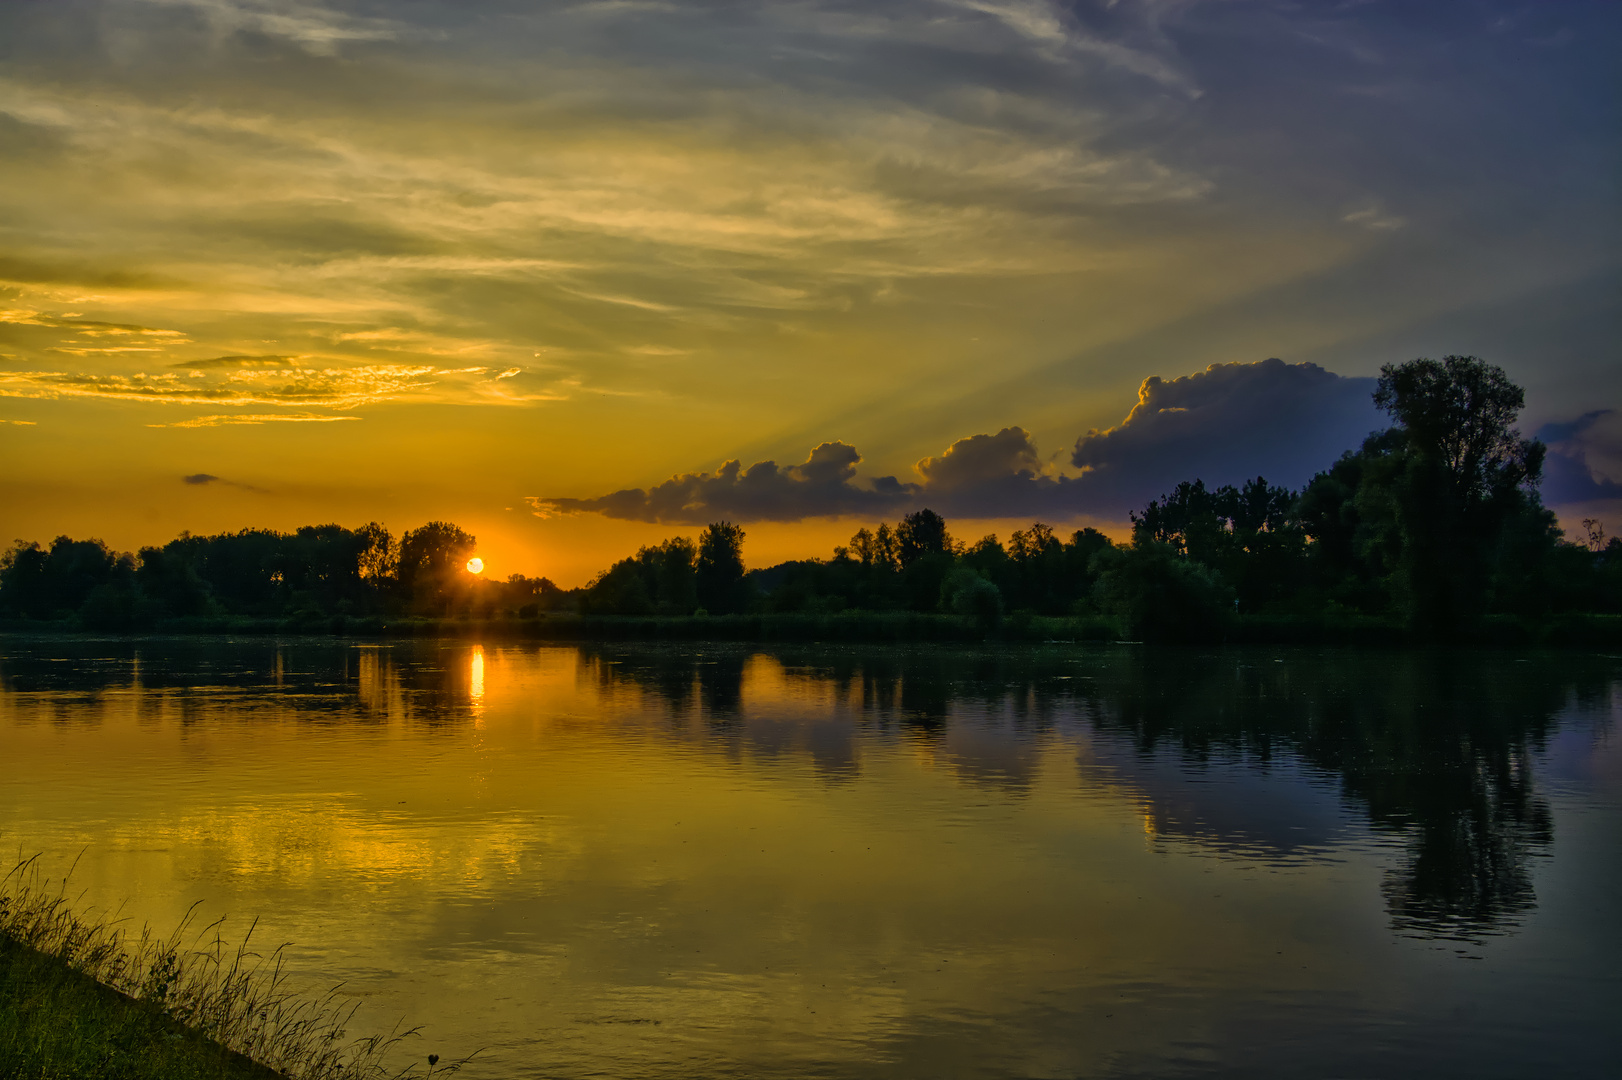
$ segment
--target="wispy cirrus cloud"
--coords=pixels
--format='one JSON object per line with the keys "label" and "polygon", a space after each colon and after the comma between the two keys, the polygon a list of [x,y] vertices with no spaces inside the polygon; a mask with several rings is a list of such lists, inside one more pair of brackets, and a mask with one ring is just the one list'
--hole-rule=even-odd
{"label": "wispy cirrus cloud", "polygon": [[[342,410],[404,399],[481,401],[505,403],[566,400],[580,381],[511,368],[499,373],[483,366],[447,368],[423,364],[371,364],[347,366],[318,366],[320,362],[276,357],[229,356],[171,365],[169,370],[115,374],[56,371],[0,371],[0,397],[48,399],[83,398],[181,405],[316,407]],[[190,422],[149,426],[213,426]]]}
{"label": "wispy cirrus cloud", "polygon": [[373,17],[362,17],[335,10],[331,6],[300,0],[138,0],[155,6],[189,10],[198,14],[217,35],[248,31],[289,40],[314,55],[332,56],[344,43],[393,40],[407,29],[404,23]]}
{"label": "wispy cirrus cloud", "polygon": [[362,417],[347,415],[329,415],[305,413],[280,413],[276,414],[224,414],[204,416],[166,424],[149,424],[145,426],[157,428],[194,428],[228,426],[250,426],[284,422],[297,423],[325,423],[360,420]]}

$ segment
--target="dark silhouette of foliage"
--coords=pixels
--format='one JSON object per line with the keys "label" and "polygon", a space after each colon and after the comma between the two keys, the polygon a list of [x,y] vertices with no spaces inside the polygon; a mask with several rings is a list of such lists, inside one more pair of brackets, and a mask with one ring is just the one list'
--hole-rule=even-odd
{"label": "dark silhouette of foliage", "polygon": [[1111,549],[1098,555],[1099,580],[1096,593],[1102,609],[1120,619],[1131,637],[1143,641],[1176,642],[1220,640],[1233,615],[1233,593],[1217,572],[1194,560],[1180,556],[1172,544],[1148,541],[1125,548]]}
{"label": "dark silhouette of foliage", "polygon": [[587,589],[581,603],[582,611],[588,614],[621,615],[690,615],[698,605],[698,548],[686,537],[676,537],[654,547],[643,547],[631,558],[622,560],[596,578]]}
{"label": "dark silhouette of foliage", "polygon": [[472,576],[466,572],[466,564],[476,548],[476,539],[453,524],[435,521],[404,534],[399,547],[398,578],[400,587],[421,612],[442,615],[459,599],[464,596]]}
{"label": "dark silhouette of foliage", "polygon": [[745,573],[742,528],[725,521],[710,524],[696,539],[674,537],[612,564],[585,588],[565,591],[543,578],[482,579],[464,569],[475,538],[449,522],[430,522],[396,540],[379,522],[351,530],[335,524],[179,538],[129,557],[96,542],[59,537],[47,548],[21,541],[0,557],[0,619],[69,622],[98,630],[138,630],[167,619],[270,618],[300,629],[341,627],[347,617],[414,616],[536,619],[547,613],[649,617],[805,615],[804,626],[830,625],[905,628],[882,633],[1039,636],[1047,620],[1071,617],[1091,636],[1118,631],[1144,640],[1211,641],[1251,627],[1322,627],[1428,636],[1475,633],[1486,625],[1548,626],[1569,613],[1622,613],[1622,546],[1597,519],[1585,520],[1579,544],[1566,542],[1536,494],[1544,447],[1513,429],[1524,395],[1499,369],[1469,356],[1385,366],[1374,400],[1398,422],[1347,452],[1296,493],[1256,477],[1238,486],[1185,481],[1132,515],[1132,543],[1122,549],[1091,527],[1062,538],[1044,522],[967,544],[952,539],[945,519],[929,508],[857,532],[828,559],[801,559]]}
{"label": "dark silhouette of foliage", "polygon": [[747,606],[749,595],[742,556],[744,533],[741,527],[723,521],[708,525],[699,541],[696,565],[697,600],[700,607],[713,614],[725,614],[741,611]]}
{"label": "dark silhouette of foliage", "polygon": [[950,553],[950,541],[945,520],[931,510],[926,508],[906,516],[898,525],[895,531],[895,556],[901,568],[905,570],[928,555]]}

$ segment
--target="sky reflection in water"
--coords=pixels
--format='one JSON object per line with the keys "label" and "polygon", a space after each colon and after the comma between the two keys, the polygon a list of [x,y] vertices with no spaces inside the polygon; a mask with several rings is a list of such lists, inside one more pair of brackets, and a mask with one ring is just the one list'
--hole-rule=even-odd
{"label": "sky reflection in water", "polygon": [[0,825],[8,842],[65,862],[84,848],[75,881],[89,899],[168,927],[191,902],[261,923],[315,982],[344,979],[383,1024],[402,1013],[430,1030],[422,1052],[488,1048],[471,1076],[897,1075],[1012,1076],[1331,1073],[1524,1075],[1558,1059],[1571,1075],[1600,1074],[1615,1043],[1600,1034],[1618,1002],[1622,758],[1613,735],[1622,665],[1604,656],[1251,651],[782,649],[159,641],[130,642],[0,640]]}

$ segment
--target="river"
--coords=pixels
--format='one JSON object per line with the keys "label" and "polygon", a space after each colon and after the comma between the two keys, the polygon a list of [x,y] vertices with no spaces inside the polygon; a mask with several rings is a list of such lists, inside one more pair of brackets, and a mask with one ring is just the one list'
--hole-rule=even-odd
{"label": "river", "polygon": [[1615,1075],[1622,965],[1622,658],[1595,654],[1042,646],[1011,649],[481,644],[458,641],[96,639],[0,637],[0,841],[59,872],[77,857],[72,893],[167,931],[192,904],[265,942],[288,941],[295,979],[364,999],[359,1027],[423,1024],[411,1054],[481,1052],[463,1077],[1506,1077]]}

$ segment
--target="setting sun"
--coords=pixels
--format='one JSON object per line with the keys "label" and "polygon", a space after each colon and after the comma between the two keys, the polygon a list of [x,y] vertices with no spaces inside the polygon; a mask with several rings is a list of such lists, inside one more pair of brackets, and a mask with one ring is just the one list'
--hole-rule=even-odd
{"label": "setting sun", "polygon": [[466,566],[467,571],[473,574],[480,574],[484,568],[484,564],[482,559],[478,557],[473,557],[467,561]]}

